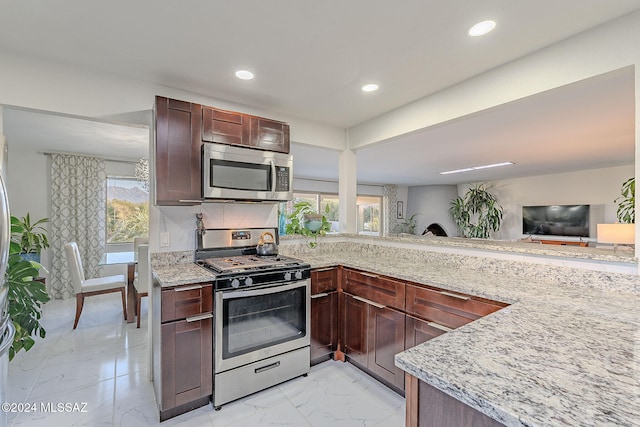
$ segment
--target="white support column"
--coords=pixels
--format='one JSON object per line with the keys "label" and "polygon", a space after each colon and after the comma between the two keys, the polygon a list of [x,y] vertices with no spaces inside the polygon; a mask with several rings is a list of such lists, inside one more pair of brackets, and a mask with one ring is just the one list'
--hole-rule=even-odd
{"label": "white support column", "polygon": [[357,191],[357,156],[353,151],[346,149],[340,153],[339,158],[339,215],[340,231],[344,233],[357,233],[357,209],[356,205]]}

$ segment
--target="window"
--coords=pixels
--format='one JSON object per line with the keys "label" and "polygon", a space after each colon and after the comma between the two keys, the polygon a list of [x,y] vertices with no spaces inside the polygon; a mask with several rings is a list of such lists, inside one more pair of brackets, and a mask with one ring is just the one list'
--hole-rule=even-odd
{"label": "window", "polygon": [[[375,235],[379,236],[381,234],[382,216],[382,196],[369,196],[359,195],[356,200],[358,216],[357,219],[357,232],[360,234]],[[336,194],[312,193],[294,193],[292,201],[287,202],[286,209],[287,216],[293,211],[293,205],[300,201],[308,201],[317,212],[320,205],[320,213],[326,216],[327,220],[333,224],[330,232],[339,232],[339,196]]]}
{"label": "window", "polygon": [[[327,220],[332,224],[330,232],[339,232],[339,211],[338,194],[306,193],[294,193],[292,201],[287,202],[286,207],[287,216],[292,213],[294,204],[300,201],[308,201],[317,213],[318,212],[326,216]],[[320,206],[320,210],[318,210],[318,206]],[[328,211],[326,210],[328,205]]]}
{"label": "window", "polygon": [[382,197],[378,196],[357,196],[356,204],[357,206],[357,233],[380,236],[380,229],[382,222],[381,214],[382,210]]}
{"label": "window", "polygon": [[107,244],[120,243],[130,243],[137,237],[148,237],[149,210],[149,206],[148,202],[149,196],[148,190],[144,188],[143,184],[135,178],[121,177],[107,177],[107,224],[106,226],[107,234],[106,238]]}

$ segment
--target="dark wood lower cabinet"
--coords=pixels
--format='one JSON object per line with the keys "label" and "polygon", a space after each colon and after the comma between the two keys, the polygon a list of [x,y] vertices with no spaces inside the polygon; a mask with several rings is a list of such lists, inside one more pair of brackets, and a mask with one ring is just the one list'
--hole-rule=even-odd
{"label": "dark wood lower cabinet", "polygon": [[338,310],[338,297],[337,292],[322,293],[312,295],[311,306],[311,363],[314,364],[330,359],[332,352],[336,350],[337,346]]}
{"label": "dark wood lower cabinet", "polygon": [[445,329],[440,329],[432,323],[407,315],[406,314],[405,326],[406,324],[405,341],[405,348],[408,349],[441,335],[447,332]]}
{"label": "dark wood lower cabinet", "polygon": [[405,314],[389,308],[379,308],[370,304],[368,307],[369,313],[368,319],[369,325],[368,331],[369,335],[369,358],[367,367],[375,374],[379,377],[400,389],[404,391],[404,371],[395,366],[395,354],[402,352],[405,348]]}
{"label": "dark wood lower cabinet", "polygon": [[344,321],[342,329],[344,351],[349,360],[368,370],[377,377],[401,391],[404,389],[404,372],[395,366],[395,354],[403,352],[405,343],[405,317],[404,313],[385,307],[381,307],[345,293],[342,314]]}
{"label": "dark wood lower cabinet", "polygon": [[406,373],[406,404],[407,412],[406,427],[498,427],[504,425],[499,422],[441,391]]}
{"label": "dark wood lower cabinet", "polygon": [[191,410],[209,404],[213,389],[213,336],[212,289],[211,283],[194,284],[164,289],[154,280],[154,291],[151,296],[153,305],[152,328],[153,362],[153,379],[160,422]]}
{"label": "dark wood lower cabinet", "polygon": [[165,364],[162,372],[163,384],[162,396],[163,406],[169,408],[181,405],[211,394],[212,386],[212,317],[204,320],[189,321],[185,320],[169,323],[162,325],[162,338],[163,342],[162,357]]}

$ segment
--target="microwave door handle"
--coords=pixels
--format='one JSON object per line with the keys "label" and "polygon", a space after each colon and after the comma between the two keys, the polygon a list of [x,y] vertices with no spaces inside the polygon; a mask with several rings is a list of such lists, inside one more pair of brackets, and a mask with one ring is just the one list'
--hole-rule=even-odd
{"label": "microwave door handle", "polygon": [[271,188],[272,198],[275,198],[276,188],[276,167],[274,162],[271,158],[270,160],[271,170]]}

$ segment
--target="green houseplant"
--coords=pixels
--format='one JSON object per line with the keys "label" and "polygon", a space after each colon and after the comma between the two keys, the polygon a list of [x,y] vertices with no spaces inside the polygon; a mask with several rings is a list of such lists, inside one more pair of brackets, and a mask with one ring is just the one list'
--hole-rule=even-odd
{"label": "green houseplant", "polygon": [[621,191],[621,195],[613,201],[618,204],[616,215],[619,222],[622,223],[635,223],[635,177],[631,177],[622,184]]}
{"label": "green houseplant", "polygon": [[503,211],[502,206],[498,205],[496,196],[489,191],[484,184],[477,184],[467,190],[463,197],[459,196],[452,200],[450,205],[449,212],[463,237],[476,238],[488,238],[491,232],[495,232],[499,230],[503,216]]}
{"label": "green houseplant", "polygon": [[11,216],[12,234],[14,225],[20,231],[16,231],[15,241],[20,245],[20,253],[23,254],[23,258],[34,261],[39,262],[42,250],[49,247],[47,232],[43,225],[50,220],[46,217],[32,223],[29,212],[23,217],[17,217]]}
{"label": "green houseplant", "polygon": [[408,218],[404,218],[396,227],[397,233],[402,233],[415,234],[416,222],[416,217],[421,213],[415,213]]}
{"label": "green houseplant", "polygon": [[[294,209],[292,213],[287,216],[288,222],[286,226],[286,234],[297,234],[305,236],[312,239],[309,243],[309,247],[314,248],[317,246],[317,237],[326,235],[331,228],[331,224],[327,219],[325,215],[320,214],[315,211],[309,202],[305,201],[299,201],[294,204]],[[329,204],[325,209],[325,213],[329,213]]]}
{"label": "green houseplant", "polygon": [[[15,327],[15,333],[13,343],[9,351],[9,360],[12,360],[16,353],[23,349],[27,351],[36,343],[31,336],[37,335],[44,339],[46,332],[40,323],[42,315],[42,304],[46,303],[50,298],[43,283],[36,280],[42,265],[35,261],[27,260],[21,256],[25,248],[32,248],[32,254],[35,247],[41,249],[49,246],[44,232],[39,231],[35,233],[33,226],[37,224],[31,224],[27,216],[27,222],[31,227],[25,228],[25,222],[15,217],[11,216],[11,239],[7,269],[5,278],[8,288],[8,310],[11,320]],[[25,238],[25,234],[39,234],[37,239]]]}

